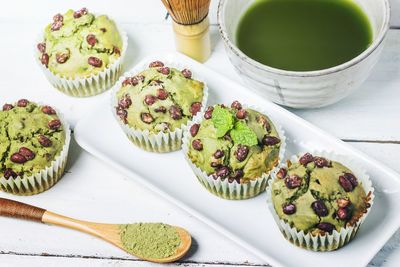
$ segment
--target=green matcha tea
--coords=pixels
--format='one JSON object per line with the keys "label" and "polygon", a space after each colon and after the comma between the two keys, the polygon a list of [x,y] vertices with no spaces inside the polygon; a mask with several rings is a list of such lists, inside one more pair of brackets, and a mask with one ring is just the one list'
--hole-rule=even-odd
{"label": "green matcha tea", "polygon": [[181,240],[179,235],[175,228],[169,225],[161,223],[136,223],[132,224],[124,224],[120,226],[121,241],[123,246],[126,250],[134,255],[145,258],[160,259],[167,258],[175,254],[178,248],[181,244]]}
{"label": "green matcha tea", "polygon": [[324,69],[339,65],[352,59],[362,53],[372,43],[373,35],[370,23],[366,15],[359,6],[350,0],[256,0],[248,9],[239,21],[236,38],[238,48],[251,58],[263,64],[280,69],[295,71],[310,71]]}

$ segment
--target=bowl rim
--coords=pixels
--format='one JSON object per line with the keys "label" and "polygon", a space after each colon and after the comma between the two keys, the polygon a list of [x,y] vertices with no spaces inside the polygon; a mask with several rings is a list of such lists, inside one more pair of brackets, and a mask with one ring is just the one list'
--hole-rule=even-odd
{"label": "bowl rim", "polygon": [[390,27],[391,8],[389,0],[382,0],[384,3],[384,23],[378,35],[369,47],[356,57],[346,62],[336,66],[320,70],[310,71],[291,71],[275,68],[261,63],[249,57],[240,50],[229,38],[227,33],[225,24],[222,20],[223,5],[230,0],[219,0],[217,12],[217,21],[220,35],[230,50],[242,60],[256,68],[265,71],[275,74],[294,77],[313,77],[326,75],[342,71],[360,63],[360,62],[364,60],[376,50],[383,42]]}

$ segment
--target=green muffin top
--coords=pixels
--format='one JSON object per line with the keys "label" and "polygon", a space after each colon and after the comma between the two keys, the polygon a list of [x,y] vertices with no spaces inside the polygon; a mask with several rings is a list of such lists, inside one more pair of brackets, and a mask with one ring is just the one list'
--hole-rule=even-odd
{"label": "green muffin top", "polygon": [[299,158],[299,162],[292,162],[288,161],[288,168],[281,168],[277,173],[276,178],[272,184],[272,199],[275,210],[280,218],[299,231],[303,230],[306,233],[310,233],[314,235],[330,233],[334,230],[340,231],[340,229],[349,225],[353,225],[366,211],[369,206],[366,194],[361,184],[352,172],[352,171],[338,162],[328,160],[322,157],[315,157],[307,153]]}
{"label": "green muffin top", "polygon": [[174,68],[166,67],[160,60],[150,63],[149,68],[132,77],[126,79],[117,93],[118,106],[116,106],[116,113],[120,118],[122,122],[138,130],[147,130],[152,133],[173,131],[189,121],[201,110],[204,93],[204,83],[193,79],[191,71],[187,69],[180,71]]}
{"label": "green muffin top", "polygon": [[36,46],[40,53],[40,61],[44,65],[53,73],[66,78],[84,78],[88,77],[92,74],[97,74],[112,64],[120,57],[122,46],[122,40],[120,35],[114,22],[104,15],[96,16],[88,12],[86,7],[78,11],[68,10],[64,15],[56,14],[53,18],[53,22],[45,28],[44,41]]}
{"label": "green muffin top", "polygon": [[41,106],[24,99],[20,99],[15,105],[9,104],[5,104],[0,112],[0,177],[5,177],[6,179],[32,175],[39,172],[46,167],[51,165],[51,163],[60,153],[65,142],[65,130],[54,109],[49,106]]}
{"label": "green muffin top", "polygon": [[188,156],[195,165],[210,176],[211,174],[215,180],[219,178],[223,180],[227,177],[229,182],[237,181],[239,183],[246,183],[250,181],[261,177],[263,173],[267,173],[271,170],[278,164],[281,141],[276,129],[268,117],[252,109],[245,109],[238,101],[234,101],[230,108],[220,105],[212,106],[208,107],[200,124],[193,124],[190,129],[191,138]]}

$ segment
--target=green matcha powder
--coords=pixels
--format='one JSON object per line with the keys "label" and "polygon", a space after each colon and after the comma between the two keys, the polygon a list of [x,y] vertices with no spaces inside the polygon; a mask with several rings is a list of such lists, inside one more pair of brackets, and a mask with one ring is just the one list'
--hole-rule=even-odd
{"label": "green matcha powder", "polygon": [[134,224],[125,224],[120,226],[121,236],[121,240],[124,248],[129,252],[140,257],[158,259],[170,257],[175,254],[177,249],[181,244],[181,240],[175,228],[169,225],[158,223],[136,223]]}

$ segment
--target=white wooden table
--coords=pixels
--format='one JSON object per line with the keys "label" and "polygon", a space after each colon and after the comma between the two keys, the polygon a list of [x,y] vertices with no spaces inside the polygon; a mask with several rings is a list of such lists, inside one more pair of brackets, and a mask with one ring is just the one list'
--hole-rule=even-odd
{"label": "white wooden table", "polygon": [[[3,1],[0,12],[0,103],[11,102],[22,97],[51,104],[60,108],[72,125],[99,103],[109,97],[108,93],[94,97],[82,99],[68,97],[52,88],[33,60],[34,41],[44,25],[57,13],[70,8],[77,9],[84,6],[98,13],[105,13],[116,19],[130,35],[126,69],[130,68],[142,57],[161,50],[174,50],[170,21],[165,19],[166,12],[159,0],[93,0],[89,1],[75,0],[64,1],[44,0],[39,1],[23,0]],[[82,219],[113,223],[139,221],[161,221],[183,226],[193,234],[194,244],[191,253],[178,264],[185,266],[269,266],[262,261],[213,230],[195,218],[127,178],[81,149],[76,143],[72,142],[69,164],[64,178],[52,189],[39,195],[28,197],[17,197],[1,193],[0,197],[7,197],[44,207],[55,212]],[[400,172],[400,0],[392,0],[392,27],[383,56],[368,81],[353,95],[333,106],[317,110],[292,110],[297,114]],[[69,230],[0,217],[0,266],[150,266],[150,264],[138,260],[95,238]],[[228,60],[216,27],[216,12],[217,0],[213,0],[210,13],[212,21],[211,31],[213,54],[205,65],[240,82]],[[370,266],[398,266],[400,259],[400,230],[371,261]]]}

